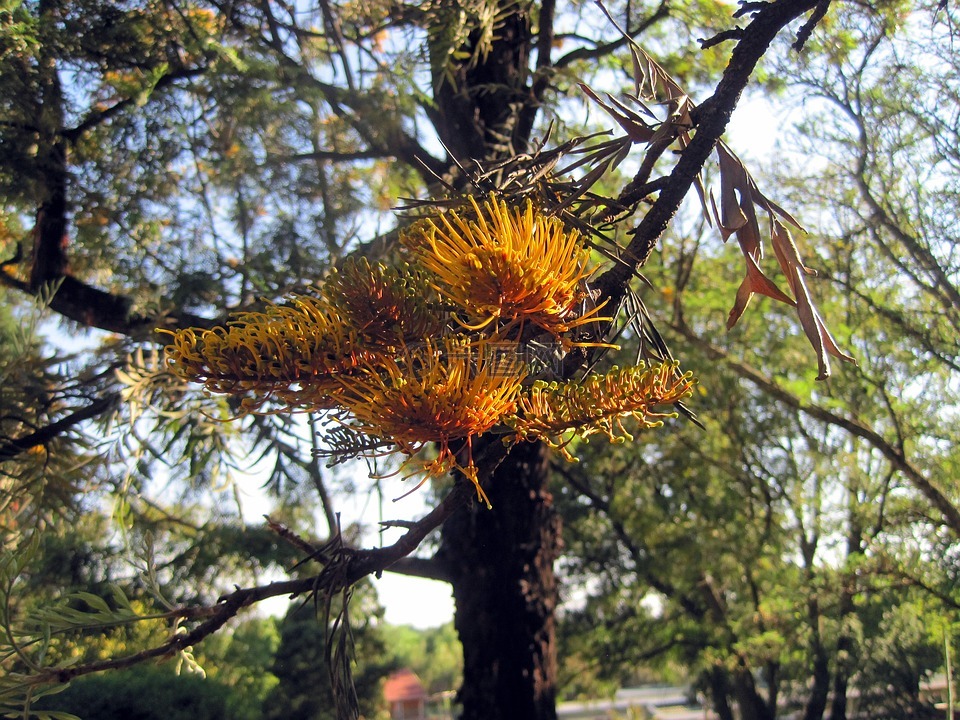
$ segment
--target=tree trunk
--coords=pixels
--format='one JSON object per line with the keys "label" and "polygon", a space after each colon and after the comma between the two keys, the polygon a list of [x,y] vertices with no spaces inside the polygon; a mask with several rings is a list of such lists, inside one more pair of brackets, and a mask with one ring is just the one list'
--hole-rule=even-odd
{"label": "tree trunk", "polygon": [[[495,37],[488,52],[475,64],[461,64],[452,70],[453,78],[438,71],[434,78],[434,98],[439,112],[434,121],[440,138],[455,160],[467,167],[473,167],[475,162],[501,160],[526,151],[534,117],[539,105],[529,84],[529,57],[533,37],[530,17],[521,4],[503,3],[503,18],[498,22]],[[465,46],[470,49],[480,39],[474,32]],[[436,66],[442,66],[447,59],[435,56],[431,59]],[[438,48],[431,44],[431,54],[437,53]],[[465,178],[457,178],[457,184],[462,184]]]}
{"label": "tree trunk", "polygon": [[558,600],[553,564],[560,547],[560,521],[546,487],[547,475],[546,449],[539,443],[520,443],[496,471],[486,489],[492,503],[492,510],[477,502],[460,509],[443,527],[440,557],[451,573],[456,608],[455,623],[464,651],[464,679],[459,695],[465,720],[555,720],[556,659],[554,611]]}
{"label": "tree trunk", "polygon": [[[63,92],[55,59],[43,48],[38,58],[39,88],[34,121],[38,129],[37,137],[36,170],[41,187],[34,231],[33,255],[30,274],[30,290],[36,293],[45,283],[58,281],[67,270],[66,249],[67,216],[68,212],[67,188],[68,180],[67,147],[63,137],[64,105]],[[39,7],[41,22],[55,22],[56,3],[42,2]]]}
{"label": "tree trunk", "polygon": [[[856,573],[843,574],[843,582],[838,611],[841,631],[837,641],[836,656],[837,657],[833,688],[833,700],[831,706],[831,720],[847,720],[847,695],[850,677],[858,665],[858,649],[856,640],[847,622],[848,618],[855,613],[854,599],[858,593]],[[848,506],[849,524],[847,538],[847,561],[862,558],[864,553],[863,536],[864,532],[859,515],[861,500],[852,487],[848,492]]]}
{"label": "tree trunk", "polygon": [[[830,676],[829,662],[819,628],[822,618],[817,598],[812,594],[807,603],[807,617],[811,633],[810,650],[812,657],[810,692],[805,707],[803,720],[822,720],[827,705]],[[808,577],[810,577],[810,592],[813,593],[812,572],[808,567]]]}
{"label": "tree trunk", "polygon": [[717,665],[709,671],[706,678],[709,686],[709,690],[714,712],[715,712],[720,720],[736,720],[729,701],[731,691],[727,671]]}
{"label": "tree trunk", "polygon": [[735,698],[740,711],[739,716],[742,720],[774,720],[776,713],[772,711],[758,692],[751,672],[745,666],[736,670],[733,675],[733,689]]}
{"label": "tree trunk", "polygon": [[[540,444],[520,443],[494,473],[485,489],[492,503],[492,511],[478,502],[462,508],[444,524],[438,558],[450,574],[456,606],[455,623],[464,652],[464,679],[459,694],[465,720],[555,720],[556,675],[555,618],[557,591],[553,567],[560,545],[560,522],[547,489],[546,449]],[[526,151],[534,118],[540,106],[530,82],[530,56],[534,37],[531,17],[526,6],[504,1],[490,48],[473,60],[447,67],[449,47],[431,41],[436,131],[455,161],[469,169]],[[472,52],[481,38],[475,31],[462,48]],[[463,187],[468,179],[454,172],[453,185]],[[549,13],[540,19],[550,23]]]}

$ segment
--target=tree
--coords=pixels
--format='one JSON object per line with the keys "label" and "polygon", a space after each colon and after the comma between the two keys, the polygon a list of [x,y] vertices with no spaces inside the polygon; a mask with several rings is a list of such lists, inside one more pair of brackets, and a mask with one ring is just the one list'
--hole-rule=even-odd
{"label": "tree", "polygon": [[58,695],[45,698],[37,705],[38,710],[49,709],[72,712],[105,720],[125,718],[136,718],[140,720],[181,719],[203,717],[212,720],[224,720],[232,716],[228,714],[227,705],[228,690],[223,686],[196,676],[178,676],[168,669],[142,668],[82,679]]}
{"label": "tree", "polygon": [[[955,559],[936,548],[956,542],[945,516],[930,507],[956,503],[954,422],[957,395],[950,387],[957,339],[941,329],[952,313],[937,296],[951,293],[957,277],[946,225],[955,214],[956,167],[949,149],[953,61],[943,62],[937,24],[921,12],[910,20],[924,31],[908,31],[888,8],[836,8],[814,42],[830,47],[822,64],[816,55],[798,67],[780,61],[779,79],[814,88],[825,103],[800,124],[801,166],[782,154],[777,183],[789,188],[793,206],[814,217],[828,197],[839,212],[826,214],[813,264],[821,274],[815,290],[827,317],[842,319],[838,335],[845,346],[855,346],[860,365],[815,388],[793,362],[798,352],[776,310],[765,309],[765,327],[748,321],[733,334],[720,335],[726,289],[740,281],[722,270],[705,277],[704,266],[719,261],[698,227],[686,227],[644,271],[672,304],[672,318],[663,331],[670,343],[685,342],[687,367],[695,367],[706,395],[697,405],[708,433],[682,428],[670,435],[651,435],[619,456],[592,448],[581,453],[582,467],[560,469],[573,486],[565,516],[577,574],[600,584],[565,629],[569,651],[583,663],[603,646],[610,658],[597,674],[615,678],[623,665],[649,662],[689,668],[723,716],[737,703],[742,714],[770,718],[780,710],[801,712],[807,718],[887,715],[918,718],[933,711],[919,700],[919,683],[943,662],[940,637],[918,631],[904,616],[934,628],[956,613]],[[899,275],[904,257],[920,253],[926,270]],[[581,625],[600,617],[603,631],[593,635]],[[914,78],[911,67],[941,68]],[[811,174],[810,156],[824,160]],[[645,642],[617,643],[620,638],[645,638]],[[748,687],[759,676],[764,690]]]}
{"label": "tree", "polygon": [[[324,720],[336,718],[337,702],[330,684],[329,655],[326,648],[331,628],[316,618],[317,609],[311,605],[298,604],[291,607],[280,625],[280,645],[274,659],[272,671],[280,681],[264,698],[261,716],[268,720],[286,718],[306,720]],[[385,677],[398,667],[388,653],[376,612],[367,612],[351,629],[351,642],[356,645],[356,655],[362,666],[353,673],[358,703],[364,717],[376,717],[383,704],[382,684]]]}
{"label": "tree", "polygon": [[[4,283],[24,294],[56,290],[48,306],[71,321],[117,334],[121,339],[84,355],[98,400],[63,404],[38,432],[10,432],[16,456],[109,409],[122,391],[117,437],[139,467],[121,486],[147,490],[149,473],[165,472],[197,489],[230,469],[231,451],[252,446],[274,459],[272,483],[285,498],[296,528],[284,537],[332,537],[334,546],[302,541],[299,549],[342,559],[337,573],[321,574],[329,593],[388,567],[452,581],[458,602],[457,626],[465,651],[463,707],[467,718],[554,717],[555,688],[554,610],[559,528],[548,487],[543,445],[521,443],[490,476],[482,465],[477,482],[495,510],[470,503],[472,485],[462,482],[393,545],[368,551],[342,546],[327,475],[312,453],[318,419],[310,418],[307,439],[287,417],[252,415],[228,427],[206,419],[238,414],[238,400],[202,400],[156,365],[132,367],[121,358],[148,342],[169,340],[152,329],[210,328],[234,310],[265,311],[257,299],[279,301],[351,255],[378,256],[395,243],[395,232],[368,239],[378,209],[401,195],[423,199],[501,184],[513,177],[543,178],[554,211],[568,222],[617,219],[626,247],[603,246],[619,260],[594,283],[611,315],[632,295],[631,284],[702,171],[758,61],[788,24],[800,25],[796,46],[804,45],[828,8],[809,0],[780,0],[742,8],[743,24],[736,27],[723,8],[704,4],[694,13],[667,6],[614,8],[628,35],[648,35],[669,59],[687,50],[674,44],[690,36],[686,28],[718,23],[724,29],[708,45],[734,42],[721,80],[697,105],[640,53],[636,95],[658,94],[673,114],[657,121],[587,90],[629,136],[590,146],[588,172],[572,179],[550,174],[550,161],[585,146],[562,126],[563,94],[621,51],[639,53],[606,22],[593,41],[559,31],[568,16],[589,25],[589,10],[544,3],[397,6],[320,4],[307,14],[270,2],[190,5],[159,1],[118,7],[99,2],[22,4],[5,15],[2,52],[5,236],[32,247],[29,262],[16,252],[2,266]],[[830,355],[841,354],[809,299],[799,258],[789,256],[788,215],[757,192],[735,157],[721,144],[721,224],[739,240],[749,270],[738,294],[738,313],[755,291],[788,300],[760,271],[756,213],[769,215],[784,271],[824,377]],[[216,630],[243,607],[267,596],[312,591],[315,577],[232,592],[191,630],[155,651],[159,655],[181,650]],[[604,198],[589,192],[605,171],[628,156],[634,143],[643,154],[633,179]],[[910,476],[956,535],[960,518],[946,494],[917,474]],[[429,563],[405,557],[443,522],[442,548]],[[315,533],[302,510],[306,485],[316,492],[328,527]],[[558,151],[530,152],[553,118]],[[150,515],[139,493],[125,502],[131,516]],[[563,371],[572,373],[585,359],[583,349],[570,352]],[[654,329],[642,324],[655,352],[666,355]],[[712,63],[703,62],[690,77],[706,81]],[[177,514],[160,507],[165,533]],[[681,149],[674,165],[668,165],[670,145]],[[125,388],[109,373],[122,365]],[[506,544],[485,553],[484,542]]]}
{"label": "tree", "polygon": [[398,667],[410,669],[420,678],[429,694],[447,692],[459,686],[462,674],[462,648],[452,623],[447,623],[442,626],[420,630],[410,626],[399,626],[385,625],[383,629],[384,643],[394,657]]}
{"label": "tree", "polygon": [[280,643],[280,636],[277,619],[271,616],[250,618],[240,623],[229,634],[219,633],[201,646],[199,661],[209,678],[231,689],[227,702],[228,716],[237,720],[260,720],[263,716],[263,704],[270,692],[277,686],[278,678],[270,671]]}

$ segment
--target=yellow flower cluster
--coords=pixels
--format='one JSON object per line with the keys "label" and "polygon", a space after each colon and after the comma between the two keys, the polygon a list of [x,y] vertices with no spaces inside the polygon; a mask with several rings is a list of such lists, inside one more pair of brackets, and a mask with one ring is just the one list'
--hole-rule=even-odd
{"label": "yellow flower cluster", "polygon": [[372,265],[365,259],[348,259],[341,268],[333,270],[325,282],[322,290],[323,296],[345,323],[356,329],[365,343],[380,346],[394,347],[425,338],[438,336],[443,330],[444,322],[438,313],[433,290],[422,272],[403,263],[394,266]]}
{"label": "yellow flower cluster", "polygon": [[362,359],[371,352],[358,344],[356,332],[343,323],[325,302],[305,296],[293,298],[289,304],[269,306],[264,312],[240,312],[225,326],[209,330],[187,329],[171,333],[172,339],[166,350],[169,368],[178,376],[202,384],[211,392],[245,396],[244,409],[255,412],[269,403],[278,402],[291,408],[317,410],[335,407],[340,386],[335,378],[358,368]]}
{"label": "yellow flower cluster", "polygon": [[180,377],[203,384],[208,391],[243,396],[243,409],[253,413],[279,409],[328,410],[346,429],[390,443],[412,460],[427,444],[437,444],[437,457],[416,467],[429,478],[458,467],[476,486],[478,497],[489,505],[473,459],[473,440],[499,426],[510,442],[543,439],[570,457],[564,435],[602,432],[615,442],[629,437],[621,422],[631,416],[643,427],[652,427],[660,416],[653,406],[676,402],[689,392],[692,380],[673,365],[619,369],[578,382],[555,383],[529,382],[524,350],[529,340],[544,337],[564,350],[577,345],[604,345],[570,337],[572,330],[605,320],[588,301],[588,252],[580,236],[530,203],[515,208],[492,196],[481,204],[472,198],[459,209],[438,211],[413,225],[401,238],[412,262],[387,265],[355,260],[332,272],[315,297],[298,296],[261,312],[238,313],[226,326],[209,330],[189,329],[173,333],[167,352],[169,368]]}
{"label": "yellow flower cluster", "polygon": [[680,373],[675,363],[664,363],[650,367],[642,364],[624,368],[614,367],[605,374],[592,374],[582,381],[552,382],[536,382],[518,401],[518,413],[504,418],[504,422],[515,431],[518,439],[531,441],[540,439],[557,449],[570,461],[576,461],[566,447],[574,437],[584,438],[596,433],[604,433],[612,443],[620,443],[634,438],[623,425],[623,420],[632,419],[640,429],[656,427],[662,424],[662,419],[673,414],[656,411],[656,407],[673,404],[689,396],[695,383],[691,373]]}
{"label": "yellow flower cluster", "polygon": [[[437,476],[457,466],[475,483],[479,498],[490,504],[479,483],[472,455],[472,438],[488,431],[507,414],[514,411],[524,376],[498,374],[489,362],[490,355],[481,343],[475,346],[459,338],[448,338],[440,345],[428,341],[395,357],[384,358],[378,366],[369,365],[368,372],[345,377],[342,382],[344,391],[337,399],[355,421],[354,427],[367,434],[390,438],[402,452],[412,456],[430,442],[438,445],[438,457],[423,468],[428,476]],[[465,462],[458,463],[449,441],[465,439]]]}
{"label": "yellow flower cluster", "polygon": [[584,283],[593,272],[588,268],[589,252],[576,231],[567,230],[559,219],[541,214],[529,200],[522,209],[510,209],[505,202],[491,198],[481,207],[471,196],[472,217],[465,212],[448,212],[419,222],[401,236],[401,240],[413,253],[418,263],[432,274],[434,287],[467,317],[458,320],[467,330],[482,330],[495,320],[512,321],[521,327],[528,322],[573,346],[564,335],[576,327],[608,319],[597,317],[599,307],[582,314],[579,309],[588,298]]}

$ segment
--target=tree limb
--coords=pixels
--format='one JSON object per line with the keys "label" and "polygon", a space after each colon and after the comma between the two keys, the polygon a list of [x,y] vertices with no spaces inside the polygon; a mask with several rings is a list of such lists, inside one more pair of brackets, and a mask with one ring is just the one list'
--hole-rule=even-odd
{"label": "tree limb", "polygon": [[[217,321],[188,312],[178,311],[159,316],[132,313],[132,299],[126,296],[107,292],[86,283],[69,274],[54,281],[58,283],[57,291],[47,306],[64,317],[86,326],[135,338],[166,342],[165,337],[154,332],[158,324],[178,327],[212,327]],[[28,283],[18,278],[9,267],[1,267],[0,272],[0,284],[30,295],[35,295]]]}
{"label": "tree limb", "polygon": [[366,159],[381,159],[391,157],[393,155],[380,149],[368,149],[349,151],[319,150],[308,152],[285,155],[279,154],[272,154],[268,156],[264,164],[268,166],[273,166],[291,162],[314,161],[349,162]]}
{"label": "tree limb", "polygon": [[79,409],[59,420],[43,427],[23,437],[12,439],[0,439],[0,462],[13,459],[24,452],[47,443],[61,435],[82,422],[96,417],[116,406],[120,399],[119,393],[111,393]]}
{"label": "tree limb", "polygon": [[389,567],[386,571],[397,574],[410,577],[414,577],[451,583],[453,577],[443,564],[434,558],[424,558],[413,556],[402,558]]}
{"label": "tree limb", "polygon": [[960,538],[960,510],[944,493],[939,487],[908,460],[902,449],[897,448],[875,430],[852,418],[845,417],[814,403],[804,401],[746,364],[732,359],[725,351],[700,338],[688,327],[672,323],[671,328],[686,340],[706,353],[712,360],[721,360],[740,377],[749,381],[767,394],[788,406],[822,422],[842,429],[850,434],[863,440],[879,452],[941,513],[944,520],[956,536]]}
{"label": "tree limb", "polygon": [[614,265],[597,279],[597,285],[611,307],[619,307],[626,293],[628,283],[639,268],[643,266],[701,171],[726,127],[743,91],[760,59],[778,33],[789,23],[815,6],[818,0],[779,0],[762,5],[751,22],[744,28],[743,35],[732,52],[730,60],[713,95],[695,109],[696,132],[675,166],[658,197],[637,227],[631,231],[632,238],[623,255],[625,262]]}
{"label": "tree limb", "polygon": [[[107,121],[125,109],[140,102],[141,98],[135,96],[121,99],[112,105],[101,109],[96,109],[87,114],[76,126],[61,130],[61,136],[72,144],[76,142],[85,132]],[[178,80],[198,76],[206,72],[208,68],[203,66],[188,68],[183,68],[164,74],[154,85],[151,92],[163,89]]]}
{"label": "tree limb", "polygon": [[659,21],[664,19],[670,15],[670,8],[667,0],[662,0],[657,8],[636,26],[632,28],[628,28],[624,35],[614,41],[597,45],[591,48],[578,48],[561,57],[552,65],[556,68],[562,68],[581,60],[594,60],[608,55],[626,46],[630,40],[639,36]]}
{"label": "tree limb", "polygon": [[286,595],[293,597],[310,591],[317,578],[306,578],[272,583],[268,585],[237,590],[229,595],[222,597],[214,607],[183,608],[170,615],[191,618],[207,616],[206,620],[187,633],[173,635],[170,639],[158,646],[130,655],[62,669],[52,669],[30,677],[33,684],[65,683],[77,677],[94,673],[131,667],[147,660],[167,658],[198,643],[221,628],[232,618],[245,608],[268,598]]}
{"label": "tree limb", "polygon": [[[30,677],[33,684],[65,683],[77,677],[94,673],[131,667],[147,660],[165,658],[195,645],[216,632],[245,608],[272,597],[285,596],[294,597],[308,593],[322,592],[331,595],[369,575],[397,566],[398,573],[443,580],[447,579],[439,565],[419,558],[407,558],[430,532],[437,528],[460,506],[473,497],[474,489],[471,483],[463,481],[457,483],[440,504],[411,526],[405,534],[391,546],[359,551],[344,549],[345,565],[336,559],[316,576],[272,583],[262,586],[240,589],[220,598],[215,606],[185,608],[175,611],[171,616],[188,618],[207,617],[204,621],[188,632],[175,635],[161,645],[127,656],[61,669],[51,669]],[[488,474],[507,452],[502,447],[481,460]]]}
{"label": "tree limb", "polygon": [[[328,102],[332,111],[350,125],[367,144],[370,151],[379,152],[385,157],[394,157],[408,165],[428,184],[447,171],[447,164],[432,155],[412,136],[403,130],[399,118],[384,114],[384,106],[376,98],[354,89],[338,87],[320,80],[302,63],[287,52],[287,47],[280,33],[281,26],[273,16],[268,3],[263,6],[270,33],[259,35],[259,40],[267,49],[275,55],[282,68],[320,92]],[[258,35],[255,28],[247,27],[229,8],[221,6],[221,11],[228,16],[237,30],[255,39]],[[386,133],[367,122],[368,118],[376,118],[379,123],[386,123]],[[352,112],[344,112],[343,107],[349,108]]]}

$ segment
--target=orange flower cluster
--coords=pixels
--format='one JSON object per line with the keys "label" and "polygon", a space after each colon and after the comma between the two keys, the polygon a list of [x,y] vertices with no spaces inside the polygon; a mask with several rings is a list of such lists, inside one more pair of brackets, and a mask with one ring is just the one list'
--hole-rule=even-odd
{"label": "orange flower cluster", "polygon": [[326,280],[322,289],[323,296],[339,317],[356,330],[368,345],[392,347],[439,335],[443,332],[444,321],[437,313],[436,302],[429,302],[434,294],[428,281],[422,272],[402,262],[395,266],[373,265],[365,260],[348,260],[340,269],[334,269]]}
{"label": "orange flower cluster", "polygon": [[447,338],[441,346],[429,341],[396,357],[387,358],[378,366],[369,366],[369,372],[345,378],[340,403],[354,418],[356,428],[365,433],[391,439],[402,452],[412,456],[428,443],[437,443],[438,456],[423,468],[428,476],[437,476],[457,466],[456,457],[450,446],[451,440],[466,439],[466,462],[459,467],[475,485],[479,498],[489,505],[489,501],[479,482],[472,456],[472,438],[488,431],[507,414],[514,411],[524,376],[499,374],[492,365],[483,343],[472,345],[463,339]]}
{"label": "orange flower cluster", "polygon": [[505,202],[492,198],[481,207],[471,196],[472,217],[465,212],[452,211],[422,221],[401,236],[401,240],[413,253],[418,263],[433,275],[433,287],[467,317],[456,319],[466,330],[482,330],[497,320],[513,321],[521,327],[528,322],[573,346],[564,335],[579,326],[609,319],[598,317],[599,306],[581,314],[580,308],[588,298],[584,283],[592,273],[588,266],[589,253],[578,233],[565,228],[559,219],[538,212],[529,200],[523,208],[510,209]]}
{"label": "orange flower cluster", "polygon": [[529,441],[541,439],[561,452],[568,461],[576,461],[566,448],[573,439],[603,432],[612,443],[621,443],[634,438],[623,425],[623,420],[632,419],[641,430],[662,425],[662,419],[673,414],[656,411],[656,407],[674,404],[689,396],[695,383],[691,373],[680,373],[675,363],[664,363],[649,367],[642,363],[636,366],[624,368],[614,367],[605,374],[592,374],[582,381],[552,382],[537,382],[518,400],[518,413],[504,418],[504,422],[515,431],[518,438]]}
{"label": "orange flower cluster", "polygon": [[527,376],[535,371],[523,359],[524,342],[543,336],[564,350],[577,345],[604,345],[570,338],[571,331],[602,320],[596,307],[587,308],[588,251],[579,235],[529,202],[518,208],[492,197],[481,204],[473,199],[457,210],[439,211],[413,225],[401,238],[412,262],[389,265],[350,260],[330,275],[316,297],[299,296],[263,311],[238,314],[226,327],[175,332],[167,349],[169,368],[180,377],[202,383],[209,392],[243,395],[243,408],[252,413],[278,409],[326,410],[351,431],[390,443],[409,457],[408,464],[428,443],[437,445],[437,457],[416,467],[429,478],[458,467],[474,484],[479,498],[488,504],[472,455],[473,439],[499,426],[509,442],[543,439],[569,456],[564,435],[603,432],[614,442],[630,438],[621,421],[630,416],[649,428],[661,417],[653,406],[675,402],[689,392],[692,380],[671,365],[619,369],[575,383],[528,382]]}
{"label": "orange flower cluster", "polygon": [[359,344],[356,331],[345,325],[325,302],[301,295],[285,305],[270,306],[264,312],[240,312],[225,326],[209,330],[187,329],[171,333],[172,339],[166,350],[169,368],[178,376],[202,384],[210,392],[245,396],[242,405],[248,412],[255,412],[274,402],[295,409],[319,410],[335,407],[340,386],[336,378],[359,367],[362,359],[371,352]]}

